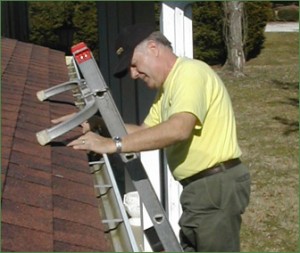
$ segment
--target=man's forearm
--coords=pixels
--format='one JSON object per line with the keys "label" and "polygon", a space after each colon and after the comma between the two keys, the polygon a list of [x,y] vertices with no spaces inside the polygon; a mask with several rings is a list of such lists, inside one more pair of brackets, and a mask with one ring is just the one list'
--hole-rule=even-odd
{"label": "man's forearm", "polygon": [[142,125],[126,124],[125,123],[125,127],[128,134],[131,134],[137,131],[139,131],[143,129],[147,128],[144,124]]}
{"label": "man's forearm", "polygon": [[123,137],[123,152],[137,152],[149,150],[158,149],[164,148],[187,139],[191,136],[194,127],[196,123],[196,118],[192,114],[186,113],[181,113],[172,117],[168,120],[157,125],[153,127],[147,127],[144,125],[138,128],[132,128],[134,131]]}

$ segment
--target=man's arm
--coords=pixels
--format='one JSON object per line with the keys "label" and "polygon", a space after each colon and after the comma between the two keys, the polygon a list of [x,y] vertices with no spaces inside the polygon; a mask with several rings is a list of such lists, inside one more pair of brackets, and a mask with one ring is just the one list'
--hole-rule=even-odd
{"label": "man's arm", "polygon": [[125,124],[125,127],[128,134],[132,134],[133,133],[147,128],[148,127],[144,124],[140,125],[129,124]]}
{"label": "man's arm", "polygon": [[136,152],[157,149],[163,148],[188,139],[191,135],[195,125],[196,125],[197,119],[193,114],[184,112],[176,114],[170,117],[170,119],[153,127],[148,128],[144,126],[142,130],[134,132],[128,135],[123,137],[123,152]]}
{"label": "man's arm", "polygon": [[[122,146],[122,152],[137,152],[149,150],[160,149],[185,140],[189,138],[191,135],[195,125],[196,125],[197,119],[192,113],[181,112],[183,113],[178,113],[170,117],[170,119],[153,127],[147,127],[144,125],[138,128],[139,130],[131,133],[123,137]],[[74,149],[89,150],[99,153],[112,153],[116,152],[115,142],[110,138],[106,138],[95,134],[91,132],[89,132],[68,144],[68,146],[72,146]],[[137,128],[133,127],[136,130]]]}

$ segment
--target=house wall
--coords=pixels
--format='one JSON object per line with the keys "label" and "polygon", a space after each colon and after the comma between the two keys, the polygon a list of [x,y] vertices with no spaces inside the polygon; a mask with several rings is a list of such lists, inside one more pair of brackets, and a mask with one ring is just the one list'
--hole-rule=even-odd
{"label": "house wall", "polygon": [[15,39],[20,40],[18,41],[28,42],[29,35],[28,16],[28,11],[27,2],[25,1],[20,1],[16,2],[12,1],[1,1],[1,35],[4,37]]}
{"label": "house wall", "polygon": [[153,2],[119,2],[120,1],[104,2],[97,2],[99,29],[99,38],[100,60],[99,58],[100,68],[103,76],[111,90],[113,96],[117,106],[125,122],[130,123],[142,123],[148,112],[149,108],[153,101],[155,95],[155,91],[149,89],[140,81],[131,80],[129,76],[127,76],[121,80],[113,77],[113,72],[118,61],[115,51],[115,41],[122,27],[136,23],[155,23],[154,4]]}

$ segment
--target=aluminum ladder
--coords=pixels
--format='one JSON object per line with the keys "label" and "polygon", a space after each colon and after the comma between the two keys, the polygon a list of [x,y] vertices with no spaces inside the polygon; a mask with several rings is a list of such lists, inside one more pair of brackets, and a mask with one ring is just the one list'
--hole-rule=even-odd
{"label": "aluminum ladder", "polygon": [[[108,87],[105,82],[94,58],[89,48],[82,42],[72,47],[72,53],[78,68],[83,78],[77,79],[57,85],[46,90],[38,91],[37,96],[40,101],[46,100],[52,96],[70,90],[74,91],[74,96],[84,101],[84,105],[81,110],[68,120],[50,128],[41,131],[36,134],[38,142],[43,146],[60,136],[81,124],[99,112],[111,137],[121,137],[127,134],[124,123],[115,104]],[[169,222],[165,212],[151,184],[141,161],[137,153],[119,153],[122,169],[126,170],[148,213],[162,248],[157,247],[157,243],[151,247],[160,251],[175,252],[181,252],[183,251]],[[136,242],[131,228],[128,221],[128,217],[122,203],[109,160],[105,154],[101,158],[95,161],[90,161],[91,170],[104,173],[101,178],[106,178],[107,182],[103,182],[97,186],[100,192],[101,198],[105,198],[104,196],[113,189],[114,206],[119,210],[115,216],[111,216],[112,205],[108,201],[102,206],[106,207],[106,218],[103,223],[108,224],[109,230],[114,242],[114,234],[119,229],[123,231],[121,237],[117,235],[115,237],[118,242],[113,243],[122,244],[120,238],[125,236],[127,238],[122,238],[128,245],[118,248],[114,251],[140,252],[140,249]]]}

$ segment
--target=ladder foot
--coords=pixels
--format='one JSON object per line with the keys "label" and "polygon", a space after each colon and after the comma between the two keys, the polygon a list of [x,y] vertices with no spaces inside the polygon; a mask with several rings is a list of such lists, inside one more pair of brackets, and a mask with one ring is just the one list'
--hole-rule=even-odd
{"label": "ladder foot", "polygon": [[51,141],[48,134],[47,130],[43,130],[37,133],[36,134],[37,139],[40,145],[44,146],[45,145],[49,142]]}
{"label": "ladder foot", "polygon": [[43,90],[39,91],[36,93],[36,95],[39,101],[44,101],[46,99],[45,95],[45,91]]}

